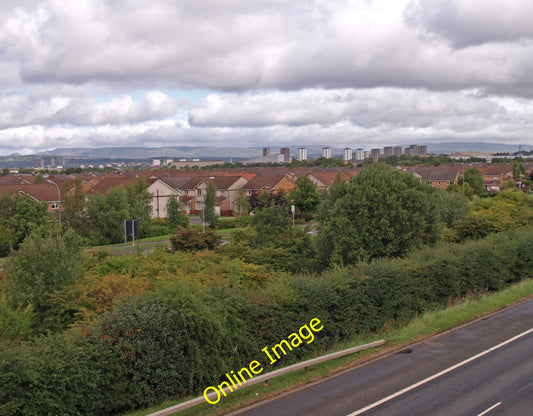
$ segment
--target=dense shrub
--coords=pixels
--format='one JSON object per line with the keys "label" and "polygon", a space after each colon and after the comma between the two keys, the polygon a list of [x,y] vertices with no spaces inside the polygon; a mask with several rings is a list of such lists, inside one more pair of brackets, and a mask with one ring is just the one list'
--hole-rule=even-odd
{"label": "dense shrub", "polygon": [[[245,366],[255,358],[267,364],[261,349],[279,342],[313,318],[319,318],[324,326],[313,342],[292,350],[275,364],[282,366],[308,357],[341,342],[352,340],[363,334],[381,331],[393,325],[401,325],[417,314],[468,294],[500,289],[511,283],[533,276],[533,229],[521,229],[459,244],[446,244],[418,251],[402,259],[377,260],[349,267],[334,267],[319,275],[280,275],[264,285],[243,285],[229,276],[232,272],[245,274],[243,262],[225,259],[218,252],[209,252],[165,254],[170,261],[164,266],[156,261],[164,252],[157,252],[149,265],[135,264],[135,275],[120,274],[120,279],[149,278],[158,285],[154,290],[115,299],[113,308],[109,309],[112,302],[106,300],[107,310],[97,321],[75,334],[47,335],[25,343],[0,346],[0,415],[95,414],[116,413],[188,394],[200,394],[207,386],[220,384],[226,372]],[[205,281],[197,282],[172,275],[180,269],[201,279],[202,273],[213,274]],[[102,271],[111,266],[114,273],[119,273],[119,262],[113,263],[109,257],[99,263]]]}
{"label": "dense shrub", "polygon": [[175,234],[171,238],[171,244],[174,251],[191,251],[207,249],[214,249],[218,244],[219,238],[213,229],[207,229],[204,231],[198,230],[191,228],[178,227]]}

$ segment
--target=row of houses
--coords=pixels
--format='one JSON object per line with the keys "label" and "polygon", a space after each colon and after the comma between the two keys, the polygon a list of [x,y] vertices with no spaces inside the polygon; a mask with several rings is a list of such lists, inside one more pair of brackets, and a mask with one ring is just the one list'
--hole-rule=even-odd
{"label": "row of houses", "polygon": [[36,183],[37,175],[10,175],[0,178],[0,195],[6,192],[23,194],[36,200],[47,203],[49,211],[59,216],[62,201],[73,191],[77,179],[85,195],[106,194],[110,189],[120,186],[126,186],[136,183],[142,175],[148,183],[148,190],[152,195],[152,217],[157,218],[167,218],[166,208],[169,198],[177,197],[182,204],[183,212],[187,214],[199,214],[202,210],[208,182],[212,182],[216,189],[216,210],[219,215],[230,216],[234,213],[237,199],[241,190],[247,197],[265,190],[274,193],[281,191],[289,193],[297,187],[295,183],[298,176],[307,175],[318,189],[328,189],[338,176],[344,180],[356,175],[359,169],[348,170],[344,168],[314,171],[306,168],[297,168],[293,170],[274,169],[248,169],[240,171],[219,170],[215,171],[191,171],[187,172],[166,170],[137,172],[130,172],[118,175],[87,174],[83,175],[50,175]]}
{"label": "row of houses", "polygon": [[[118,175],[106,175],[95,173],[79,175],[53,175],[46,177],[44,183],[36,183],[36,175],[8,175],[0,178],[0,195],[6,192],[17,192],[47,203],[49,212],[59,212],[61,203],[73,189],[77,178],[86,195],[104,194],[114,187],[131,185],[137,182],[140,176],[145,177],[148,185],[148,190],[152,195],[152,217],[157,218],[167,218],[166,208],[169,198],[177,197],[182,205],[184,213],[199,214],[202,210],[207,186],[210,181],[216,186],[216,210],[219,215],[226,216],[233,215],[240,190],[248,197],[265,190],[271,192],[283,191],[289,193],[296,188],[296,181],[299,176],[307,175],[319,190],[326,190],[337,180],[348,180],[359,172],[361,168],[298,168],[290,169],[282,167],[274,168],[248,168],[240,170],[187,171],[162,170],[138,172],[128,172]],[[418,166],[400,169],[411,172],[422,181],[445,190],[449,185],[458,182],[466,167],[442,165],[437,167]],[[505,182],[513,179],[513,165],[507,164],[492,166],[476,166],[482,174],[486,191],[499,191]],[[533,169],[533,165],[525,164],[528,173]]]}
{"label": "row of houses", "polygon": [[[436,167],[415,167],[407,169],[423,181],[430,184],[435,187],[442,189],[446,189],[450,184],[457,183],[462,176],[465,170],[473,166],[458,166],[443,165]],[[513,166],[510,164],[486,166],[475,166],[481,173],[485,190],[491,192],[499,192],[502,188],[504,183],[513,179]],[[526,164],[526,168],[530,173],[533,168],[530,164]]]}

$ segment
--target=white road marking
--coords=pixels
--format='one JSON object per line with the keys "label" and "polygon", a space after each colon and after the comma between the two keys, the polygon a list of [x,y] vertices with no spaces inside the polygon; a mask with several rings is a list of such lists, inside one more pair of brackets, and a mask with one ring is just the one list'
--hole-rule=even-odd
{"label": "white road marking", "polygon": [[395,398],[420,386],[433,380],[458,368],[506,345],[515,341],[516,340],[533,332],[533,328],[530,329],[507,340],[476,355],[469,358],[444,370],[429,377],[403,389],[369,405],[346,416],[356,416],[361,414],[382,404]]}
{"label": "white road marking", "polygon": [[499,402],[497,403],[484,411],[478,415],[476,416],[481,416],[485,415],[500,405],[501,405],[501,402]]}

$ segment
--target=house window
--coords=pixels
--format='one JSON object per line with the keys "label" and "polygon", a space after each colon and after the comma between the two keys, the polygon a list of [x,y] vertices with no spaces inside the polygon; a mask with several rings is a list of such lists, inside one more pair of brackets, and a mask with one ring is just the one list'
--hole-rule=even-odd
{"label": "house window", "polygon": [[251,190],[247,190],[246,193],[247,195],[251,195]]}
{"label": "house window", "polygon": [[201,191],[203,190],[199,189],[197,191],[198,196],[199,194],[200,196],[202,192]]}
{"label": "house window", "polygon": [[220,195],[225,195],[225,190],[220,190]]}
{"label": "house window", "polygon": [[60,205],[56,202],[52,202],[54,203],[51,203],[51,209],[58,209],[58,205]]}

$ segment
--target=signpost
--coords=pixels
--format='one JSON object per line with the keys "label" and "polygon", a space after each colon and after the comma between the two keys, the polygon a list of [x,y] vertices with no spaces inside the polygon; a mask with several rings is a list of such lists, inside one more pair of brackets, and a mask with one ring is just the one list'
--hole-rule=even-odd
{"label": "signpost", "polygon": [[126,248],[127,244],[127,236],[132,236],[133,246],[135,246],[135,237],[139,237],[138,221],[136,220],[130,219],[132,220],[124,220],[124,229],[125,245]]}
{"label": "signpost", "polygon": [[295,222],[295,205],[291,205],[292,218],[293,226],[294,228]]}

